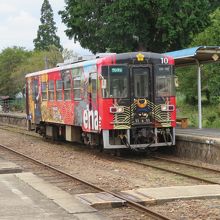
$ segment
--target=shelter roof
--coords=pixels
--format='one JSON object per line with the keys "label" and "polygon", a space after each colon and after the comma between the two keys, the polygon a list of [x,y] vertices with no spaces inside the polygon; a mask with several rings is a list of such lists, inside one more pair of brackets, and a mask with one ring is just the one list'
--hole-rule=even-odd
{"label": "shelter roof", "polygon": [[165,53],[166,55],[171,56],[175,59],[175,66],[185,66],[190,65],[197,64],[197,62],[202,63],[209,63],[213,62],[220,61],[220,46],[199,46],[197,47],[190,48],[174,51]]}
{"label": "shelter roof", "polygon": [[11,98],[8,96],[0,96],[0,100],[9,100]]}

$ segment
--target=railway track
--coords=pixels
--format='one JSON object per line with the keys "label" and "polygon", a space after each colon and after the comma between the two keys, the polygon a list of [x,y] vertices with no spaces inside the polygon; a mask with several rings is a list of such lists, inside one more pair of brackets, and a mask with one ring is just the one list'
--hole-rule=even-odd
{"label": "railway track", "polygon": [[11,125],[8,124],[8,125],[0,123],[0,129],[3,130],[9,131],[17,133],[24,135],[25,135],[37,138],[42,138],[41,136],[36,133],[32,131],[28,131],[26,128],[20,127],[15,126]]}
{"label": "railway track", "polygon": [[139,159],[141,158],[135,159],[130,159],[119,157],[117,157],[118,159],[143,166],[154,168],[163,171],[171,173],[182,176],[200,181],[204,183],[213,184],[220,184],[220,170],[218,169],[211,168],[197,165],[185,162],[175,160],[167,158],[153,156],[146,159]]}
{"label": "railway track", "polygon": [[220,169],[212,168],[204,166],[193,164],[188,162],[184,162],[182,161],[169,158],[158,156],[154,156],[151,158],[153,158],[161,160],[170,162],[176,164],[180,164],[193,167],[198,168],[205,169],[203,170],[211,171],[215,172],[220,173]]}
{"label": "railway track", "polygon": [[30,171],[48,181],[52,183],[60,185],[58,186],[65,189],[65,185],[67,185],[67,183],[71,183],[71,185],[73,180],[74,185],[79,184],[77,185],[82,184],[87,187],[87,191],[90,192],[105,192],[110,194],[118,198],[122,199],[126,201],[126,205],[138,211],[142,212],[151,218],[156,219],[167,220],[171,219],[166,216],[165,216],[153,211],[147,207],[126,198],[116,192],[109,191],[105,189],[98,187],[95,185],[89,182],[79,178],[54,166],[50,164],[47,164],[27,155],[26,155],[8,147],[0,144],[0,148],[5,151],[4,152],[3,154],[5,157],[7,153],[7,159],[10,159],[10,161],[21,164],[22,163],[25,168],[25,171]]}
{"label": "railway track", "polygon": [[[220,184],[220,169],[216,169],[202,166],[200,166],[186,162],[181,161],[162,157],[156,156],[152,156],[152,157],[145,159],[128,159],[120,157],[116,157],[117,159],[122,160],[140,165],[151,167],[160,170],[167,172],[168,172],[186,177],[207,183],[212,184]],[[36,134],[32,132],[26,131],[25,129],[21,129],[17,127],[3,125],[5,126],[0,127],[0,129],[2,129],[14,132],[19,133],[37,138],[43,138],[41,137],[40,137]],[[203,175],[208,176],[205,178],[200,176]],[[205,173],[201,173],[201,169],[202,170],[206,172]],[[210,173],[216,176],[210,176]],[[176,166],[173,167],[173,165],[178,165],[178,167]],[[199,169],[200,171],[200,172],[197,172]],[[217,179],[219,180],[214,180]]]}
{"label": "railway track", "polygon": [[[204,183],[219,184],[220,182],[220,177],[219,170],[217,169],[202,167],[194,164],[182,162],[176,160],[172,160],[168,158],[156,157],[152,157],[145,159],[138,157],[138,159],[134,159],[116,158],[117,159],[121,159],[130,162],[135,163],[142,166],[146,166],[165,171],[170,173],[171,172],[177,175],[185,176],[185,177],[198,180],[199,181]],[[65,185],[63,182],[63,176],[62,178],[58,178],[56,174],[56,176],[50,175],[50,176],[46,174],[42,171],[42,172],[38,171],[40,172],[34,172],[38,175],[46,177],[44,179],[48,180],[49,182],[53,183],[62,188],[65,189]],[[92,191],[97,192],[104,191],[109,193],[108,191],[101,189],[102,190],[91,188],[88,186],[87,192],[91,192]],[[161,219],[170,219],[167,217],[155,216],[155,215],[151,213],[152,214],[146,214],[152,217],[150,218]],[[17,133],[20,133],[25,135],[22,130],[19,132],[15,129],[11,130],[9,127],[7,130]],[[128,200],[113,192],[109,192],[113,195],[121,199]],[[104,157],[113,159],[113,156],[108,154],[107,155],[103,154],[101,155],[104,156]],[[78,188],[83,188],[80,183],[76,180],[75,181],[75,185],[79,184],[78,185]],[[135,209],[140,210],[144,212],[141,207],[136,207],[132,209]],[[66,180],[65,179],[66,185],[73,180]],[[127,201],[127,205],[131,207],[132,207],[132,204],[131,204]],[[82,189],[82,193],[86,193],[86,190]],[[210,176],[210,172],[213,173],[214,176]],[[67,186],[67,191],[71,193],[71,190],[70,192]],[[203,170],[198,172],[198,169],[202,169]],[[31,135],[27,134],[29,136],[35,136],[30,134]],[[206,175],[206,178],[201,177]],[[199,177],[198,174],[202,174]],[[185,166],[189,167],[187,168],[187,170]],[[42,139],[41,136],[40,139]],[[70,179],[72,179],[71,176]],[[193,175],[191,174],[194,173]]]}

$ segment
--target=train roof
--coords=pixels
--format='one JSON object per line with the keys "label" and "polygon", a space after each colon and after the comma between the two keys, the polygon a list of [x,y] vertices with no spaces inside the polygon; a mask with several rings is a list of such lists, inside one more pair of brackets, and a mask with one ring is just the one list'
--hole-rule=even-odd
{"label": "train roof", "polygon": [[79,62],[75,63],[73,63],[56,67],[50,69],[46,69],[44,70],[38,71],[31,73],[26,74],[26,78],[35,76],[42,75],[48,73],[60,71],[73,68],[74,67],[80,67],[82,66],[82,62],[83,62],[83,65],[86,66],[94,64],[96,64],[97,59],[93,59],[95,60],[83,61]]}
{"label": "train roof", "polygon": [[78,67],[93,65],[101,62],[104,61],[109,58],[116,61],[122,61],[126,62],[127,61],[135,58],[136,60],[137,55],[140,54],[144,55],[145,58],[150,59],[159,59],[164,56],[167,56],[162,54],[150,52],[130,52],[126,53],[118,53],[120,54],[112,53],[107,53],[99,54],[95,56],[93,56],[93,59],[85,60],[82,59],[82,60],[68,64],[60,65],[60,66],[49,69],[47,69],[26,74],[25,78],[41,75],[48,73],[60,71],[73,68],[73,67],[77,68]]}

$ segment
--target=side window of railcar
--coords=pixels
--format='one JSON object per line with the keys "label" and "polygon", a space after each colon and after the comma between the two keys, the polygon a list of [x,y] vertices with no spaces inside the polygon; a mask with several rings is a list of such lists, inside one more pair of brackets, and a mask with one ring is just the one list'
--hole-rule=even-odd
{"label": "side window of railcar", "polygon": [[74,100],[80,100],[81,98],[81,81],[80,76],[76,76],[78,77],[74,77],[73,80],[73,84],[74,96]]}
{"label": "side window of railcar", "polygon": [[41,84],[42,96],[42,100],[47,100],[47,83],[46,82],[42,82]]}
{"label": "side window of railcar", "polygon": [[54,80],[49,80],[48,89],[49,100],[53,101],[54,99]]}
{"label": "side window of railcar", "polygon": [[[74,100],[80,100],[82,99],[81,88],[82,87],[81,82],[81,77],[83,73],[83,68],[81,67],[77,67],[79,68],[74,68],[72,72],[73,82],[73,90]],[[87,93],[88,92],[84,92],[84,97]]]}
{"label": "side window of railcar", "polygon": [[92,89],[91,93],[93,93],[91,95],[92,99],[96,99],[97,97],[97,73],[92,73],[91,76],[91,91]]}
{"label": "side window of railcar", "polygon": [[56,80],[56,98],[59,102],[60,101],[62,100],[62,96],[63,82],[62,80]]}
{"label": "side window of railcar", "polygon": [[70,75],[68,74],[64,76],[64,100],[71,100],[71,82]]}

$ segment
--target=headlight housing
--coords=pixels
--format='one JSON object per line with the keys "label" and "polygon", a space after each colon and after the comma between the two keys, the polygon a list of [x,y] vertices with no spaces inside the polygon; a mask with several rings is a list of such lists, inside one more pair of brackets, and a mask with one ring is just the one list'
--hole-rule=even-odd
{"label": "headlight housing", "polygon": [[175,107],[174,109],[174,105],[168,105],[165,104],[161,105],[161,111],[174,111]]}
{"label": "headlight housing", "polygon": [[124,111],[124,107],[122,106],[112,106],[114,107],[110,107],[110,113],[123,113]]}

